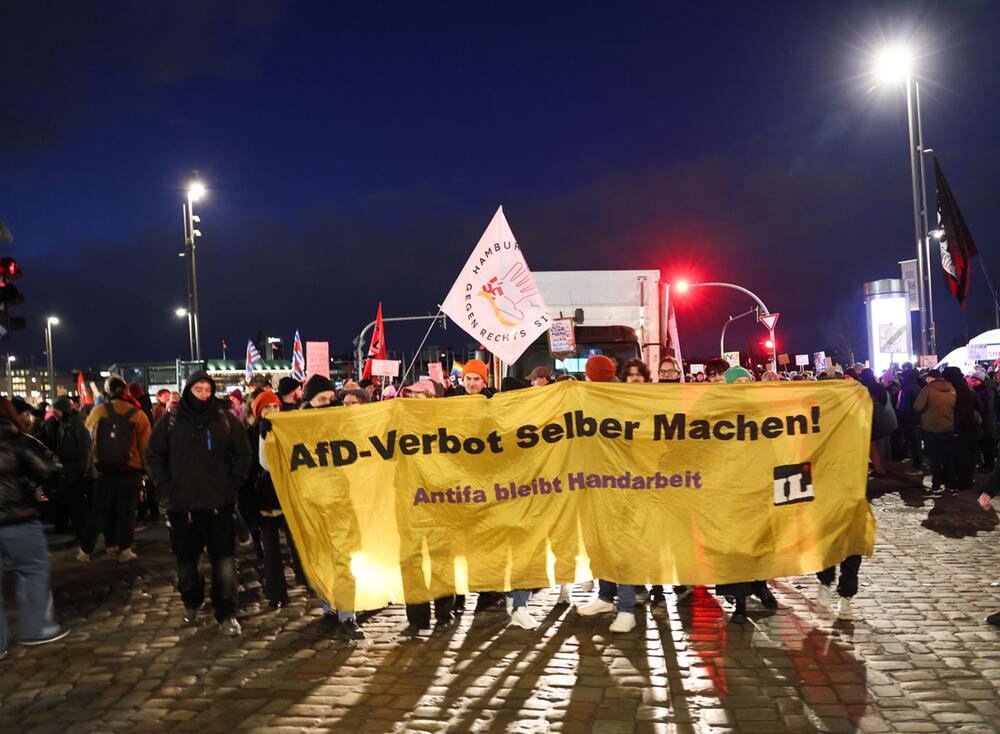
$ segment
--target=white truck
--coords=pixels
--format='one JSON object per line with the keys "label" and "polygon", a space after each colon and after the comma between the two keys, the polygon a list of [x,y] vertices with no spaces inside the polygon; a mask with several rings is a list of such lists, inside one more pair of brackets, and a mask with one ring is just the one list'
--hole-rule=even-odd
{"label": "white truck", "polygon": [[556,366],[558,371],[581,375],[587,358],[593,354],[606,354],[617,359],[620,365],[640,356],[650,368],[651,374],[656,375],[662,351],[667,342],[667,312],[669,288],[658,270],[605,270],[601,271],[537,271],[532,274],[552,318],[575,318],[577,354],[555,362],[549,355],[547,335],[541,336],[513,366],[513,373],[524,378],[537,365]]}

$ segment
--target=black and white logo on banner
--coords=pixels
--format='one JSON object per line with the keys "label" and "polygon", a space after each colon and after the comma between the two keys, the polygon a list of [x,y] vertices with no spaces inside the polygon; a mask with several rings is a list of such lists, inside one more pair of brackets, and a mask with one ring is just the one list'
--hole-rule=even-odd
{"label": "black and white logo on banner", "polygon": [[779,466],[774,468],[774,504],[778,506],[815,500],[814,495],[810,462]]}

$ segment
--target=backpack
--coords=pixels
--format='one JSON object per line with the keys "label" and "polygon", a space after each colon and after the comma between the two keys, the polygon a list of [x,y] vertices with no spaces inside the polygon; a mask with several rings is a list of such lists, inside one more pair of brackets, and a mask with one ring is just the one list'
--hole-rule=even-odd
{"label": "backpack", "polygon": [[131,420],[132,416],[138,412],[138,408],[133,407],[124,414],[116,413],[113,407],[113,401],[109,401],[105,404],[106,414],[99,419],[95,433],[95,448],[96,462],[99,468],[103,470],[121,469],[125,467],[130,456],[134,441],[133,439],[135,427]]}

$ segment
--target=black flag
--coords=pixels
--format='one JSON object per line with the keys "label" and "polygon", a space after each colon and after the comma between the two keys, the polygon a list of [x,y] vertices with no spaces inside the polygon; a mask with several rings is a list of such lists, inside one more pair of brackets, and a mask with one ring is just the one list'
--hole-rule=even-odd
{"label": "black flag", "polygon": [[951,292],[958,302],[960,307],[964,307],[964,302],[968,292],[971,266],[971,261],[978,253],[973,237],[963,217],[938,160],[935,155],[935,172],[937,184],[937,206],[941,259],[946,281]]}

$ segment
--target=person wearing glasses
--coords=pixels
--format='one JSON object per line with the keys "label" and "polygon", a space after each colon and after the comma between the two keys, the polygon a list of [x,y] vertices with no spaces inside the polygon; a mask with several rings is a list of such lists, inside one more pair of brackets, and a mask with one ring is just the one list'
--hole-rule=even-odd
{"label": "person wearing glasses", "polygon": [[665,357],[660,363],[658,370],[658,381],[676,383],[681,381],[681,372],[678,364],[675,358],[671,357]]}

